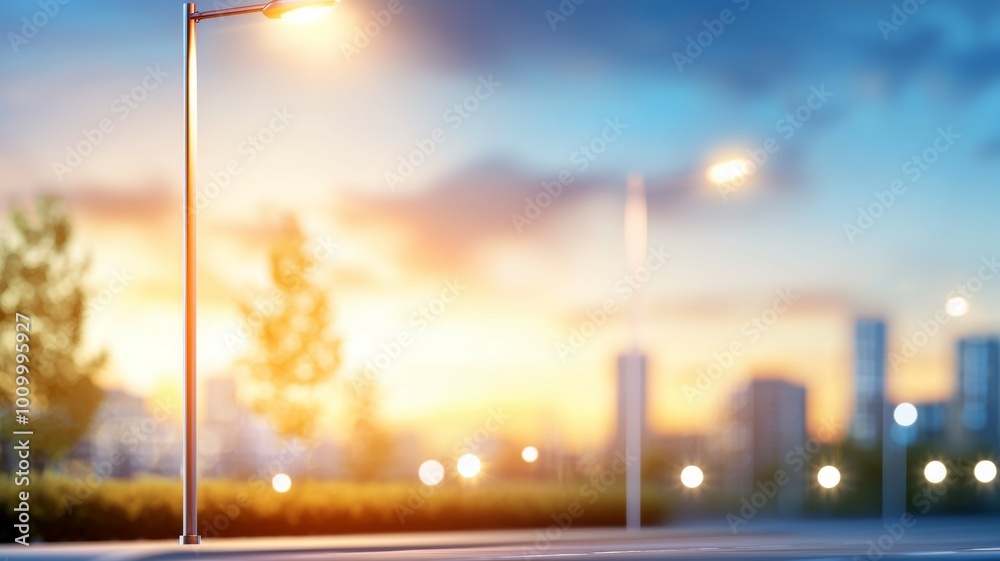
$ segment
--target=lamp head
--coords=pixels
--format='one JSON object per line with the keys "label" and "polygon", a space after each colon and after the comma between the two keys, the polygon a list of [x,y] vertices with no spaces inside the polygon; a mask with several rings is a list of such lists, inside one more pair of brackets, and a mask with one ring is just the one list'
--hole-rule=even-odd
{"label": "lamp head", "polygon": [[272,0],[265,5],[262,11],[265,16],[274,19],[284,19],[290,21],[305,21],[320,17],[330,12],[335,4],[341,0]]}

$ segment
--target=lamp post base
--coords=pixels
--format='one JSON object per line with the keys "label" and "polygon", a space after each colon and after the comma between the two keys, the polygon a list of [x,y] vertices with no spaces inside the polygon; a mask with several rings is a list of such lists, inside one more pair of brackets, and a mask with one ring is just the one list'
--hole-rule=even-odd
{"label": "lamp post base", "polygon": [[197,545],[201,544],[201,535],[183,535],[179,537],[179,541],[181,545]]}

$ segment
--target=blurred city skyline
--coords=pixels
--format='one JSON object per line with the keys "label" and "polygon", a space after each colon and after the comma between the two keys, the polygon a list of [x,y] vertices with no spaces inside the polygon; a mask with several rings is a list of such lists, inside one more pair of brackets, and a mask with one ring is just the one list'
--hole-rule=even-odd
{"label": "blurred city skyline", "polygon": [[[592,0],[558,19],[559,2],[404,2],[391,14],[388,2],[344,0],[330,21],[314,26],[277,26],[253,17],[201,24],[199,320],[200,376],[228,376],[239,353],[240,320],[235,298],[267,284],[266,252],[288,214],[301,218],[319,262],[313,277],[329,285],[345,352],[344,378],[377,364],[386,421],[450,442],[474,429],[491,407],[510,413],[510,430],[531,441],[559,432],[575,450],[603,444],[613,435],[615,359],[628,345],[623,227],[626,176],[643,173],[649,197],[649,248],[670,255],[634,292],[642,304],[641,344],[648,358],[650,423],[660,433],[708,432],[731,391],[757,375],[782,377],[806,386],[810,429],[831,418],[847,428],[854,405],[854,327],[857,317],[885,318],[889,352],[917,351],[886,372],[892,401],[944,401],[953,391],[958,339],[1000,332],[1000,290],[992,284],[995,243],[1000,132],[990,118],[1000,97],[992,58],[1000,47],[1000,8],[975,2],[927,3],[900,23],[889,1],[807,5],[794,2],[604,3]],[[179,391],[181,365],[181,131],[180,1],[112,2],[66,3],[24,43],[8,38],[0,73],[17,78],[0,83],[0,182],[5,206],[50,192],[63,196],[78,228],[78,248],[93,257],[89,344],[111,351],[104,384],[142,394]],[[738,186],[712,184],[716,164],[755,156],[762,165]],[[17,35],[40,8],[34,1],[0,5],[3,30]],[[944,322],[935,319],[957,288],[977,277],[980,288],[968,291],[968,313]],[[561,353],[610,298],[619,307],[577,348]],[[714,364],[725,372],[694,398],[684,391]],[[738,343],[745,352],[731,363],[721,356]],[[923,345],[912,340],[930,324],[938,326]]]}

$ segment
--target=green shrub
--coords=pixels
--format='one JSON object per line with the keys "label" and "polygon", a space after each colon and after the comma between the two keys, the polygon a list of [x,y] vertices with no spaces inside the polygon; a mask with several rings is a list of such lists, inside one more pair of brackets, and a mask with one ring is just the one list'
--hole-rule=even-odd
{"label": "green shrub", "polygon": [[[624,493],[621,485],[602,492],[581,493],[583,482],[567,485],[528,483],[465,484],[453,481],[436,488],[399,483],[379,484],[353,484],[341,482],[296,481],[289,493],[277,494],[261,480],[246,482],[207,480],[199,488],[199,532],[205,537],[230,537],[521,528],[543,528],[568,522],[573,527],[622,525],[624,521]],[[30,498],[32,538],[53,541],[172,539],[178,536],[182,518],[181,485],[177,481],[158,479],[87,481],[48,476],[31,483]],[[0,485],[0,506],[4,537],[9,542],[13,537],[12,507],[19,488],[5,482]],[[669,512],[663,494],[648,488],[643,503],[643,518],[648,524],[663,521]]]}

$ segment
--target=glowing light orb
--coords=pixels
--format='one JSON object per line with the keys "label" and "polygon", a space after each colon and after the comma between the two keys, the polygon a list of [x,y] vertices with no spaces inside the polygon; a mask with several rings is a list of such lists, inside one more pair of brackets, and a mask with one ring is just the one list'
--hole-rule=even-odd
{"label": "glowing light orb", "polygon": [[735,159],[717,164],[709,168],[708,173],[708,178],[714,183],[718,185],[738,184],[752,174],[753,169],[753,165],[749,160],[741,159]]}
{"label": "glowing light orb", "polygon": [[969,302],[963,297],[957,296],[949,299],[946,303],[945,309],[948,314],[953,317],[957,317],[965,315],[969,309]]}
{"label": "glowing light orb", "polygon": [[533,463],[538,459],[539,455],[539,451],[533,446],[526,446],[522,451],[521,456],[524,461],[528,463]]}
{"label": "glowing light orb", "polygon": [[702,484],[704,480],[704,475],[702,470],[698,467],[693,465],[689,465],[682,470],[680,477],[682,484],[687,487],[692,489],[696,488]]}
{"label": "glowing light orb", "polygon": [[924,475],[927,481],[931,483],[939,483],[943,481],[947,475],[947,468],[941,461],[931,461],[925,466]]}
{"label": "glowing light orb", "polygon": [[831,489],[837,486],[841,479],[841,473],[835,466],[827,465],[820,469],[817,475],[818,484],[827,489]]}
{"label": "glowing light orb", "polygon": [[418,469],[418,476],[421,482],[428,486],[435,486],[441,483],[443,480],[445,472],[443,465],[439,462],[435,460],[427,460],[420,465]]}
{"label": "glowing light orb", "polygon": [[469,453],[470,454],[465,454],[458,459],[456,467],[461,476],[467,478],[472,478],[479,474],[481,469],[481,462],[479,458],[473,454]]}
{"label": "glowing light orb", "polygon": [[917,421],[918,413],[916,407],[909,403],[901,403],[895,409],[893,414],[895,422],[904,427],[908,427],[912,425]]}
{"label": "glowing light orb", "polygon": [[997,467],[992,461],[986,460],[978,462],[974,468],[974,475],[976,479],[982,483],[990,483],[997,477]]}
{"label": "glowing light orb", "polygon": [[279,493],[284,493],[291,489],[292,481],[289,475],[283,473],[279,473],[272,477],[272,486],[275,491]]}

